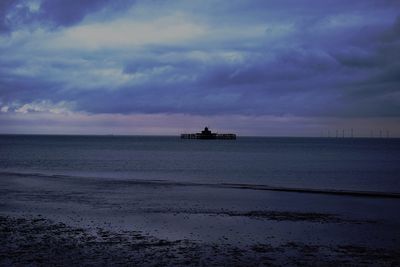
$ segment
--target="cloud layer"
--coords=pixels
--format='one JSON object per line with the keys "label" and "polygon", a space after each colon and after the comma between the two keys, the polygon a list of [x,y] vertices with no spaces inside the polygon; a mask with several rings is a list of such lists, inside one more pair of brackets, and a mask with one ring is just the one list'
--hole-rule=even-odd
{"label": "cloud layer", "polygon": [[[8,122],[18,114],[52,113],[72,114],[134,116],[161,115],[176,119],[180,116],[228,116],[252,118],[288,117],[307,118],[334,118],[366,120],[379,118],[391,120],[400,118],[400,2],[379,0],[333,1],[260,1],[117,1],[95,0],[77,1],[55,0],[5,0],[0,3],[0,115]],[[384,124],[388,128],[396,126]]]}

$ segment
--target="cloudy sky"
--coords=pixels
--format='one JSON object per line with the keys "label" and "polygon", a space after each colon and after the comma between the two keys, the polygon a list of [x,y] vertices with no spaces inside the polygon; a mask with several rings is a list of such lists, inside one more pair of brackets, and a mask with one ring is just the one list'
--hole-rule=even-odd
{"label": "cloudy sky", "polygon": [[352,127],[357,136],[390,132],[390,136],[400,136],[400,1],[394,0],[229,0],[173,1],[149,0],[145,1],[99,0],[0,0],[0,133],[112,134],[174,134],[198,130],[205,125],[220,131],[230,131],[245,135],[273,135],[306,136],[335,135],[337,129],[348,133]]}

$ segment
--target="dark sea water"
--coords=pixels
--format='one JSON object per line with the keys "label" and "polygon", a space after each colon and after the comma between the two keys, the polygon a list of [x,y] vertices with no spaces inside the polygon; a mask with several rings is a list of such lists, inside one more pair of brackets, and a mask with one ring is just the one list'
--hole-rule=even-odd
{"label": "dark sea water", "polygon": [[400,192],[400,139],[300,138],[274,138],[240,137],[236,141],[224,140],[182,140],[178,137],[110,136],[60,136],[0,135],[0,173],[20,173],[105,178],[128,180],[153,180],[174,181],[186,183],[209,183],[213,184],[230,183],[305,188],[376,191],[381,192]]}

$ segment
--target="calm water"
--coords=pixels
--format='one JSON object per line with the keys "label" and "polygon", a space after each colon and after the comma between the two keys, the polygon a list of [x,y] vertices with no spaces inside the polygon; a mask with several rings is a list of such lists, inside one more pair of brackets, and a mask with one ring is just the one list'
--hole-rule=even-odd
{"label": "calm water", "polygon": [[0,139],[0,177],[7,172],[28,173],[37,173],[49,175],[59,174],[75,176],[119,179],[167,180],[185,182],[216,183],[238,183],[293,187],[363,190],[394,192],[400,192],[400,139],[366,139],[290,138],[258,138],[242,137],[235,141],[211,140],[182,140],[177,137],[143,137],[137,136],[127,137],[105,136],[24,136],[2,135]]}

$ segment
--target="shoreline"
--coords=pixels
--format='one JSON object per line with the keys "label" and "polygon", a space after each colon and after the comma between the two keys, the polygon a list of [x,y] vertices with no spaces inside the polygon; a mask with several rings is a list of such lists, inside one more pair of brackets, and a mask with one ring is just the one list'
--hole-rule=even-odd
{"label": "shoreline", "polygon": [[[357,197],[376,198],[387,198],[400,199],[400,192],[365,191],[365,190],[334,189],[318,188],[288,187],[278,186],[274,186],[263,184],[229,183],[212,183],[190,182],[175,181],[171,180],[137,179],[125,180],[113,179],[105,177],[102,177],[102,182],[110,182],[117,181],[121,183],[130,184],[172,186],[180,186],[184,187],[188,186],[193,187],[225,188],[232,189],[257,190],[266,191],[289,192],[293,193],[314,194],[328,195],[347,196]],[[28,176],[43,178],[70,179],[97,179],[93,176],[81,176],[61,174],[30,173],[7,171],[0,171],[0,176],[4,175],[9,176],[23,177]]]}

